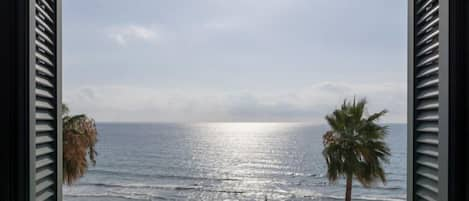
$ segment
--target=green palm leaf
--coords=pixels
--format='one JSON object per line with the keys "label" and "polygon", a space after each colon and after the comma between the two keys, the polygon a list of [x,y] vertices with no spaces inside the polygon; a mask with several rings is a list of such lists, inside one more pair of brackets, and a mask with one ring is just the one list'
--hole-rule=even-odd
{"label": "green palm leaf", "polygon": [[383,163],[389,163],[390,150],[385,141],[385,138],[388,133],[388,128],[377,123],[378,120],[388,112],[385,110],[367,116],[367,111],[366,107],[367,101],[364,99],[358,100],[354,99],[350,101],[345,100],[339,109],[337,109],[325,117],[330,129],[323,137],[324,148],[323,153],[327,166],[327,174],[328,178],[331,182],[335,182],[340,178],[347,178],[346,200],[351,200],[351,180],[355,177],[364,187],[370,187],[379,181],[385,183],[386,179]]}

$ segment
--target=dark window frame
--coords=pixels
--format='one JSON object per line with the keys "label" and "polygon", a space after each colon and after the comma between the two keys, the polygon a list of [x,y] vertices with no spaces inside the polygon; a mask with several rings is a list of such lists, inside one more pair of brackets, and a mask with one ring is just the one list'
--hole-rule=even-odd
{"label": "dark window frame", "polygon": [[[34,8],[35,0],[5,0],[0,8],[0,15],[4,22],[6,29],[0,32],[2,59],[7,69],[2,73],[5,77],[0,82],[5,88],[6,97],[1,99],[1,103],[6,106],[0,124],[6,129],[3,140],[0,141],[1,160],[9,163],[1,168],[2,181],[5,187],[0,190],[0,200],[23,201],[34,199],[34,180],[30,179],[33,167],[32,157],[34,148],[32,140],[35,134],[33,128],[35,119],[32,113],[34,106],[30,103],[34,96],[34,71],[31,67],[34,63],[34,28]],[[469,123],[468,119],[469,109],[469,54],[469,2],[465,0],[440,0],[440,33],[439,37],[440,45],[440,108],[439,115],[441,120],[439,124],[440,134],[440,144],[439,148],[440,160],[439,200],[469,200],[469,175],[468,171],[469,151]],[[415,131],[414,76],[414,5],[417,0],[408,0],[408,128],[408,201],[414,200],[414,156],[415,140],[413,135]],[[57,31],[56,48],[57,52],[55,62],[58,67],[56,73],[61,76],[62,57],[61,52],[61,0],[56,0]],[[61,135],[57,135],[57,169],[57,200],[62,200],[61,183],[62,168]],[[61,79],[56,79],[56,85],[57,105],[61,105]],[[56,110],[56,134],[61,134],[60,106]]]}

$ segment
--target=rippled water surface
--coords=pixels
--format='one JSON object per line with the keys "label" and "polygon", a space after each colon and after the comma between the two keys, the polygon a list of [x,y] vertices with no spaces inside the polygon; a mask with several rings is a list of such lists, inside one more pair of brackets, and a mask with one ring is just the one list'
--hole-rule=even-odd
{"label": "rippled water surface", "polygon": [[[76,185],[64,187],[64,201],[104,201],[159,200],[266,200],[338,200],[342,200],[345,188],[342,181],[330,185],[325,176],[326,166],[321,153],[323,147],[321,137],[327,127],[304,124],[280,123],[218,123],[196,124],[127,124],[107,123],[98,125],[99,136],[97,164]],[[387,140],[392,150],[391,162],[386,168],[389,183],[368,189],[363,188],[358,184],[353,184],[353,200],[405,200],[406,166],[406,144],[405,125],[393,124],[390,128],[390,134]]]}

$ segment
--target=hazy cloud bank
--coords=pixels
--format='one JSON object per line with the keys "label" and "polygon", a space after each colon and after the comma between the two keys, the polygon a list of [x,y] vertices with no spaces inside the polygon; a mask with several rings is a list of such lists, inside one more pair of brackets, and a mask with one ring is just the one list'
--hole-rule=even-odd
{"label": "hazy cloud bank", "polygon": [[388,122],[404,122],[406,107],[405,83],[360,84],[352,83],[322,82],[301,89],[285,91],[269,91],[252,93],[248,91],[216,92],[208,90],[171,90],[167,89],[161,90],[150,88],[121,86],[87,87],[64,92],[64,99],[70,106],[73,112],[89,114],[99,121],[134,121],[157,122],[195,122],[218,121],[294,121],[322,123],[324,116],[340,104],[344,98],[367,97],[370,102],[370,113],[385,108],[391,111],[383,121]]}
{"label": "hazy cloud bank", "polygon": [[158,35],[157,32],[154,27],[150,26],[134,25],[128,25],[124,26],[117,26],[110,28],[109,27],[108,34],[109,38],[113,40],[115,42],[120,45],[126,45],[131,41],[154,42],[158,39]]}

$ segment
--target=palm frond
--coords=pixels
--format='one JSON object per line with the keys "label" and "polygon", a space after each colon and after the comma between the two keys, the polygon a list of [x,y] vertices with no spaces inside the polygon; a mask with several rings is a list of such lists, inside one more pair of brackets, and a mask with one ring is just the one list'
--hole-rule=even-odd
{"label": "palm frond", "polygon": [[95,159],[97,154],[95,147],[97,140],[97,129],[94,120],[84,115],[67,116],[69,115],[64,113],[63,120],[63,166],[64,180],[66,184],[71,184],[77,180],[85,174],[88,168],[88,164],[95,165],[96,161]]}
{"label": "palm frond", "polygon": [[375,113],[371,115],[367,118],[367,121],[372,122],[376,121],[377,120],[383,116],[388,112],[387,110],[383,110],[377,113]]}
{"label": "palm frond", "polygon": [[385,141],[385,138],[388,132],[388,127],[379,125],[376,121],[387,113],[386,109],[368,116],[366,106],[367,102],[365,98],[357,101],[355,98],[351,101],[345,100],[339,109],[335,110],[325,118],[331,129],[323,135],[323,142],[324,146],[323,155],[326,161],[328,167],[327,172],[328,178],[332,183],[342,176],[353,175],[363,186],[368,187],[376,183],[377,181],[386,182],[386,177],[382,163],[389,163],[390,150]]}

